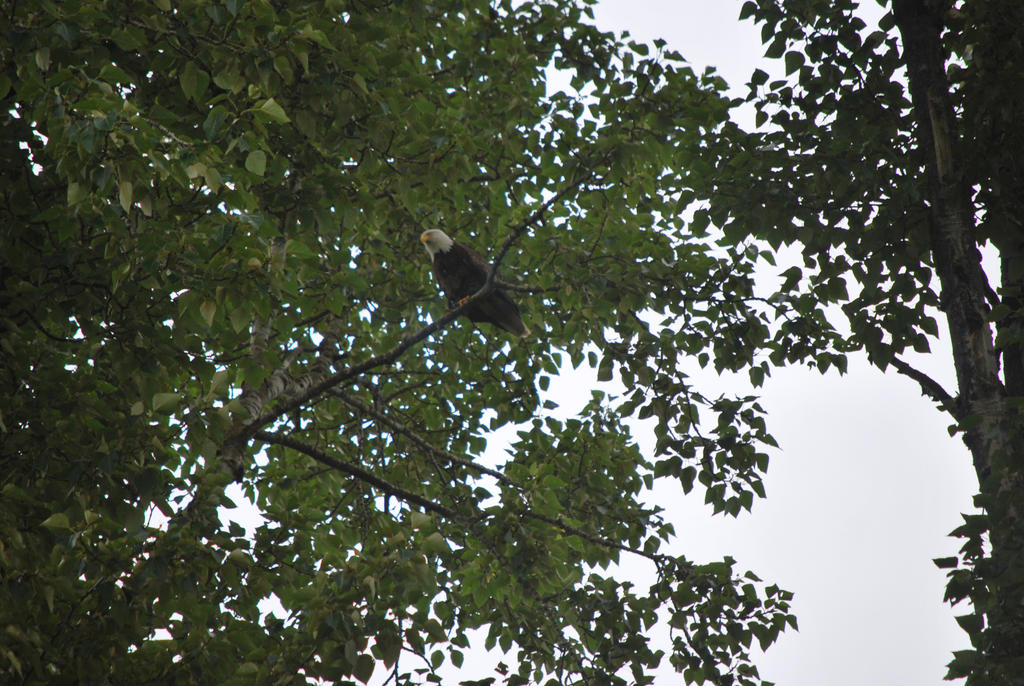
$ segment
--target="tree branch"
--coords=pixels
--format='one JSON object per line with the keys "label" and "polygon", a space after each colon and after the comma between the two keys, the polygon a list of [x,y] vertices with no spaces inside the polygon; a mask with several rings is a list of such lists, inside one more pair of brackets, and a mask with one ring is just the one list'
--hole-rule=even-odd
{"label": "tree branch", "polygon": [[[503,474],[485,467],[467,459],[459,457],[448,451],[437,448],[422,438],[406,426],[388,417],[343,391],[333,390],[329,393],[398,433],[403,434],[423,449],[428,451],[438,457],[494,477],[500,482],[522,491],[523,487]],[[664,560],[664,556],[654,555],[619,543],[603,537],[587,533],[578,528],[568,524],[559,518],[540,514],[526,508],[523,512],[524,516],[544,522],[557,528],[567,534],[578,536],[597,545],[639,555],[658,563]]]}
{"label": "tree branch", "polygon": [[637,548],[633,548],[604,537],[587,533],[578,528],[564,522],[561,518],[544,515],[525,508],[523,515],[549,524],[568,534],[578,536],[595,544],[603,547],[610,548],[638,555],[659,564],[670,558],[666,556],[652,554]]}
{"label": "tree branch", "polygon": [[[427,498],[397,486],[377,476],[360,466],[340,460],[313,446],[289,437],[261,430],[254,433],[253,438],[264,442],[283,446],[297,451],[325,465],[338,470],[375,487],[406,502],[454,521],[466,521],[457,512]],[[570,535],[575,535],[596,545],[638,555],[659,564],[669,558],[631,547],[605,537],[588,533],[567,523],[560,518],[541,514],[530,509],[524,502],[523,516],[546,523]],[[515,484],[501,474],[501,479],[509,483]],[[441,451],[446,458],[451,454]],[[482,518],[484,513],[478,513]],[[458,458],[459,462],[466,462]]]}
{"label": "tree branch", "polygon": [[62,337],[54,334],[47,330],[43,325],[31,312],[26,309],[22,309],[14,315],[16,319],[19,315],[23,315],[32,322],[36,328],[48,338],[56,342],[65,343],[80,343],[84,341],[84,338],[75,339]]}
{"label": "tree branch", "polygon": [[416,433],[406,425],[367,405],[348,393],[337,389],[328,392],[352,407],[369,416],[379,423],[389,428],[395,433],[405,436],[420,448],[440,458],[493,477],[497,480],[518,490],[523,490],[520,485],[500,472],[481,465],[469,459],[460,457],[448,451],[435,447]]}
{"label": "tree branch", "polygon": [[239,431],[235,438],[243,441],[255,436],[258,431],[295,409],[339,384],[361,375],[374,368],[392,363],[406,351],[424,340],[436,331],[442,329],[459,316],[474,303],[493,289],[493,284],[487,284],[458,307],[448,312],[443,316],[401,340],[398,344],[385,352],[371,357],[361,363],[337,372],[310,386],[303,392],[268,412],[263,413],[255,418]]}
{"label": "tree branch", "polygon": [[394,485],[357,465],[339,460],[315,447],[289,437],[263,431],[256,431],[252,437],[267,443],[280,445],[297,451],[320,463],[342,472],[371,485],[387,494],[392,495],[412,504],[450,519],[458,519],[457,513],[425,497]]}
{"label": "tree branch", "polygon": [[940,384],[930,377],[897,357],[893,357],[891,363],[896,368],[898,372],[914,380],[920,385],[923,395],[930,398],[940,405],[956,419],[959,419],[959,413],[956,408],[956,400]]}

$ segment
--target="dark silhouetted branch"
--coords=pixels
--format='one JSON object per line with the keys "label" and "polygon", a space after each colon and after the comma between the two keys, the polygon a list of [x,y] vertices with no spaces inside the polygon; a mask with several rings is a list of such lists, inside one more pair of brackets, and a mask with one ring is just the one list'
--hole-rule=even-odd
{"label": "dark silhouetted branch", "polygon": [[320,463],[349,475],[372,486],[385,493],[396,497],[408,503],[451,519],[458,519],[457,513],[425,497],[394,485],[360,466],[340,460],[315,447],[289,437],[265,431],[258,431],[253,434],[254,439],[289,448],[301,453]]}
{"label": "dark silhouetted branch", "polygon": [[938,382],[899,358],[893,357],[891,364],[896,368],[898,372],[916,381],[920,386],[923,394],[936,402],[957,419],[959,413],[956,408],[956,401]]}
{"label": "dark silhouetted branch", "polygon": [[469,459],[458,456],[448,451],[435,447],[416,433],[406,425],[394,419],[366,404],[346,392],[335,389],[328,392],[384,426],[393,432],[404,436],[422,449],[437,457],[473,470],[493,477],[500,482],[522,491],[521,486],[500,472],[481,465]]}

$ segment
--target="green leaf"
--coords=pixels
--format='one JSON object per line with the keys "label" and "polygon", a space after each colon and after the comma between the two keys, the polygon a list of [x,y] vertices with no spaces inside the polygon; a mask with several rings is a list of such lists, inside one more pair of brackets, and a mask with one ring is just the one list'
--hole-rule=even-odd
{"label": "green leaf", "polygon": [[396,631],[384,631],[377,634],[376,643],[380,651],[381,659],[389,670],[399,659],[403,645],[400,637]]}
{"label": "green leaf", "polygon": [[132,203],[133,185],[131,181],[124,180],[120,182],[118,186],[119,194],[119,202],[122,208],[126,213],[130,211]]}
{"label": "green leaf", "polygon": [[48,610],[52,613],[54,611],[54,607],[55,591],[53,587],[48,585],[43,588],[43,593],[45,601],[47,605]]}
{"label": "green leaf", "polygon": [[67,515],[61,512],[59,512],[52,515],[39,524],[41,526],[53,530],[70,530],[71,526]]}
{"label": "green leaf", "polygon": [[207,167],[204,173],[204,179],[208,188],[212,193],[216,193],[221,186],[222,182],[222,178],[219,171],[214,167]]}
{"label": "green leaf", "polygon": [[245,85],[245,79],[239,72],[233,69],[227,69],[214,73],[212,78],[215,85],[224,90],[234,93],[238,93]]}
{"label": "green leaf", "polygon": [[234,332],[239,333],[247,330],[251,321],[252,315],[250,310],[244,307],[239,307],[232,310],[229,314],[229,319]]}
{"label": "green leaf", "polygon": [[787,42],[784,36],[779,35],[769,44],[765,52],[765,56],[771,59],[776,59],[782,56],[785,51]]}
{"label": "green leaf", "polygon": [[409,512],[409,520],[411,525],[414,529],[418,529],[430,527],[433,525],[433,518],[429,515],[416,510],[414,510]]}
{"label": "green leaf", "polygon": [[267,157],[265,152],[261,150],[256,150],[249,153],[245,161],[245,168],[250,172],[261,177],[264,173],[266,168]]}
{"label": "green leaf", "polygon": [[208,326],[212,327],[217,307],[216,303],[211,300],[204,300],[200,306],[200,312],[203,319]]}
{"label": "green leaf", "polygon": [[788,51],[785,55],[785,68],[787,75],[796,71],[805,64],[805,56],[800,51]]}
{"label": "green leaf", "polygon": [[133,78],[125,71],[116,65],[112,64],[107,64],[100,70],[99,77],[100,79],[119,84],[123,83],[127,84],[133,82]]}
{"label": "green leaf", "polygon": [[50,47],[44,46],[35,51],[35,60],[36,64],[41,71],[48,71],[50,66]]}
{"label": "green leaf", "polygon": [[311,24],[307,23],[305,27],[298,34],[300,38],[310,40],[316,43],[322,47],[330,51],[336,51],[335,47],[328,38],[324,31],[318,29],[314,29]]}
{"label": "green leaf", "polygon": [[266,115],[275,122],[282,123],[288,123],[290,120],[281,106],[272,98],[268,98],[258,106],[258,111]]}
{"label": "green leaf", "polygon": [[180,400],[179,394],[171,392],[161,392],[153,395],[152,400],[152,407],[155,412],[161,412],[170,410],[177,406]]}
{"label": "green leaf", "polygon": [[450,552],[450,548],[443,535],[439,532],[435,532],[428,535],[424,540],[424,548],[428,551],[437,554],[444,554]]}
{"label": "green leaf", "polygon": [[70,182],[67,187],[67,203],[69,206],[73,206],[79,203],[86,196],[86,190],[79,182]]}
{"label": "green leaf", "polygon": [[225,131],[228,114],[227,109],[222,105],[218,105],[211,109],[203,123],[202,129],[208,140],[216,140]]}
{"label": "green leaf", "polygon": [[188,98],[196,102],[200,102],[210,82],[210,76],[193,62],[189,60],[179,76],[179,80],[182,90]]}
{"label": "green leaf", "polygon": [[981,633],[983,626],[983,618],[977,614],[956,615],[955,620],[962,629],[971,636],[975,636]]}
{"label": "green leaf", "polygon": [[367,683],[371,678],[375,667],[375,663],[371,656],[366,654],[360,654],[353,666],[353,673],[356,678],[363,683]]}
{"label": "green leaf", "polygon": [[352,78],[356,85],[363,94],[369,94],[366,82],[364,78],[359,72],[352,74]]}

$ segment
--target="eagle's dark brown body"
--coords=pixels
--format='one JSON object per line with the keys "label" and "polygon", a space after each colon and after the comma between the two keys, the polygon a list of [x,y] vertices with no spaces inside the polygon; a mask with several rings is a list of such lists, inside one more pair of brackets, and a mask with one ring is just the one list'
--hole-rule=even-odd
{"label": "eagle's dark brown body", "polygon": [[[448,299],[450,307],[455,307],[465,298],[470,297],[483,287],[491,270],[490,266],[480,253],[470,247],[454,242],[441,231],[431,230],[421,235],[421,240],[431,255],[434,275]],[[490,323],[521,338],[530,333],[523,321],[518,307],[506,291],[496,287],[492,292],[471,305],[464,314],[475,323]]]}

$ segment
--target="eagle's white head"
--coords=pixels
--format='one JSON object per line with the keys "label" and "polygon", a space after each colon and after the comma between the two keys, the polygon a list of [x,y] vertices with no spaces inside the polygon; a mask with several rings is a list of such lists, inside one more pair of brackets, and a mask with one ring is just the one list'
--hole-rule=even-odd
{"label": "eagle's white head", "polygon": [[420,241],[424,246],[427,251],[432,257],[439,252],[448,252],[455,243],[447,234],[440,230],[435,229],[431,229],[422,233],[420,237]]}

